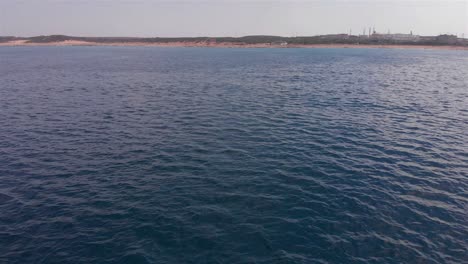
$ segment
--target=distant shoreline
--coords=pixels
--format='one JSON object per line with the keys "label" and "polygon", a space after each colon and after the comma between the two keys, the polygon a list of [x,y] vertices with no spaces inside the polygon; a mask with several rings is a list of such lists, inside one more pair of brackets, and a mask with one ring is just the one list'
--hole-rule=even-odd
{"label": "distant shoreline", "polygon": [[224,42],[215,43],[199,42],[190,42],[186,41],[180,42],[161,42],[157,43],[141,42],[95,42],[75,40],[68,40],[62,41],[41,43],[35,42],[29,42],[25,40],[11,40],[13,41],[0,42],[0,47],[41,46],[97,46],[138,47],[192,47],[215,48],[363,48],[386,49],[425,49],[448,50],[468,50],[468,46],[440,45],[415,45],[393,44],[298,44],[276,45],[268,43],[259,43],[253,44]]}
{"label": "distant shoreline", "polygon": [[30,37],[0,36],[0,46],[131,46],[154,47],[202,47],[225,48],[378,48],[401,49],[428,49],[451,50],[468,50],[468,39],[458,37],[454,35],[425,36],[421,36],[410,34],[381,34],[374,32],[373,34],[362,35],[335,34],[312,36],[286,37],[279,36],[259,35],[236,37],[174,37],[170,38],[158,37],[87,37],[60,35],[45,35]]}

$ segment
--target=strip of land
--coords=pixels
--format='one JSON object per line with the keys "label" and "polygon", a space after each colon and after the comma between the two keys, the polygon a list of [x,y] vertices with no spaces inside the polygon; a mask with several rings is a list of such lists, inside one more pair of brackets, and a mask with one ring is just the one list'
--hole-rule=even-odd
{"label": "strip of land", "polygon": [[238,38],[210,38],[206,37],[194,38],[126,38],[104,37],[75,37],[59,35],[52,36],[43,36],[27,38],[15,37],[0,37],[0,46],[134,46],[177,47],[204,47],[237,48],[381,48],[404,49],[433,49],[456,50],[468,50],[468,40],[455,37],[457,36],[444,35],[433,37],[423,37],[413,38],[409,37],[398,39],[387,38],[374,35],[364,36],[338,35],[330,35],[310,37],[297,37],[291,38],[272,36],[250,36]]}

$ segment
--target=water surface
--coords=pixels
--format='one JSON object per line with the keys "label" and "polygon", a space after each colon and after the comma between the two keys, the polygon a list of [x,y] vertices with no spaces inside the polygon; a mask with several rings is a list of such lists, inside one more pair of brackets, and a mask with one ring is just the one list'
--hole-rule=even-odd
{"label": "water surface", "polygon": [[0,51],[0,263],[15,263],[462,263],[468,261],[468,53],[463,51],[335,49],[219,49],[132,47],[2,47]]}

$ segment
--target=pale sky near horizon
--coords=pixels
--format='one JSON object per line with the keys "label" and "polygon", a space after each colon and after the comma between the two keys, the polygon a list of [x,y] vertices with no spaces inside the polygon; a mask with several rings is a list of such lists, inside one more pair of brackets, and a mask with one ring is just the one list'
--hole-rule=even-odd
{"label": "pale sky near horizon", "polygon": [[0,0],[0,35],[19,36],[29,36],[59,34],[82,36],[136,36],[140,37],[215,36],[271,35],[298,36],[334,33],[348,33],[351,29],[353,34],[362,33],[364,28],[375,27],[379,32],[408,33],[412,30],[415,34],[426,35],[435,35],[448,33],[468,36],[468,0],[301,0],[200,0],[177,0],[173,1],[163,0]]}

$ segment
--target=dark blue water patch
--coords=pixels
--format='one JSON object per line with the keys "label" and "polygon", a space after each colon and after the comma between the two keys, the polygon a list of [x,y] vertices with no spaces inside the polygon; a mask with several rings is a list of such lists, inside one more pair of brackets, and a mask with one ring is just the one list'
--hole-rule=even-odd
{"label": "dark blue water patch", "polygon": [[468,82],[467,77],[468,55],[461,51],[337,49],[223,49],[116,47],[3,47],[0,53],[0,262],[13,263],[462,263],[467,261],[468,157]]}

